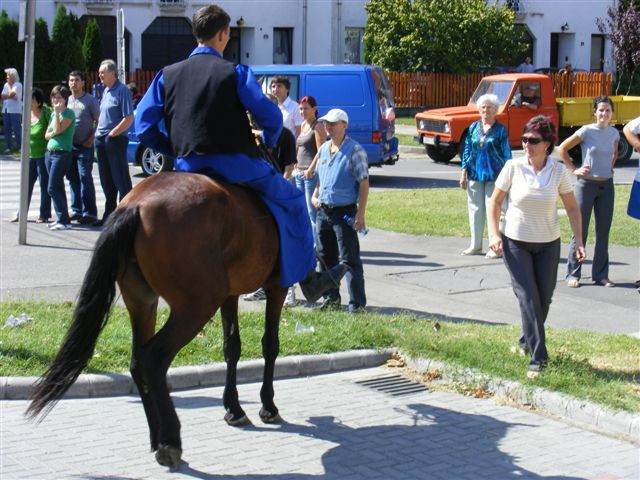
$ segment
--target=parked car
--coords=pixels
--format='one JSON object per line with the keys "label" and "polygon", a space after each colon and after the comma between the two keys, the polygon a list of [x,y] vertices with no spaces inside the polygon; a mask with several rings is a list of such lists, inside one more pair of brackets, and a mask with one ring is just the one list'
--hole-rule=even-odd
{"label": "parked car", "polygon": [[380,67],[369,65],[344,64],[346,65],[278,65],[250,66],[265,92],[269,91],[271,79],[276,75],[283,75],[289,78],[291,85],[289,96],[296,101],[306,95],[314,96],[318,103],[318,117],[323,115],[333,108],[339,108],[345,111],[349,118],[347,134],[362,145],[367,153],[369,166],[393,165],[398,159],[398,140],[395,136],[395,117],[393,96],[384,72]]}
{"label": "parked car", "polygon": [[173,170],[174,162],[174,157],[153,150],[140,143],[134,129],[134,123],[129,130],[128,135],[127,160],[129,164],[141,167],[142,171],[145,176],[150,176],[160,172]]}
{"label": "parked car", "polygon": [[[558,128],[558,141],[560,142],[572,135],[579,127],[593,122],[593,97],[575,97],[555,98],[552,81],[547,75],[533,74],[502,74],[483,77],[467,106],[433,109],[418,113],[415,117],[418,134],[416,140],[425,146],[428,156],[436,162],[448,163],[463,147],[466,134],[471,123],[479,119],[476,101],[482,94],[493,93],[498,97],[500,105],[496,119],[507,128],[510,144],[514,147],[520,146],[522,130],[527,121],[535,115],[542,114],[549,116]],[[640,114],[640,96],[611,96],[615,108],[611,123],[620,133],[620,140],[618,146],[618,161],[628,160],[632,153],[632,149],[622,132],[623,125]],[[533,111],[521,103],[522,90],[529,88],[535,92],[539,102],[539,108]],[[568,152],[574,160],[582,158],[579,146]]]}

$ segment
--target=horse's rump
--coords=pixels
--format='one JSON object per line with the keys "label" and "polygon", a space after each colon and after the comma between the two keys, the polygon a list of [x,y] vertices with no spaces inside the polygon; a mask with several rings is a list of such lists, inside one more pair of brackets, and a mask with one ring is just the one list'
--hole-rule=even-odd
{"label": "horse's rump", "polygon": [[[204,175],[166,172],[147,178],[133,189],[117,209],[139,208],[140,227],[135,240],[135,256],[141,272],[153,290],[170,304],[176,290],[190,289],[199,290],[204,294],[215,280],[217,291],[226,290],[229,296],[250,291],[262,285],[277,269],[279,241],[276,224],[268,209],[255,193],[246,188],[212,180]],[[190,285],[176,285],[176,278],[190,279]]]}

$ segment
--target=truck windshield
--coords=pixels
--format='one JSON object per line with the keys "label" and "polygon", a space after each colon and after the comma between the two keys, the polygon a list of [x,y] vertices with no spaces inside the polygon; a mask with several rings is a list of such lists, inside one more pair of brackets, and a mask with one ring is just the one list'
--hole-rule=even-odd
{"label": "truck windshield", "polygon": [[500,104],[503,105],[507,100],[512,89],[513,85],[513,81],[498,81],[482,80],[475,91],[471,98],[470,103],[475,104],[480,96],[490,93],[495,94],[498,98]]}

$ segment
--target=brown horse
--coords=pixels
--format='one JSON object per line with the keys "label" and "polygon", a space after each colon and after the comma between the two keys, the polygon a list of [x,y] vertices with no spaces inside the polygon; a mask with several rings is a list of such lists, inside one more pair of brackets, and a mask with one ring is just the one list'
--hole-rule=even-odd
{"label": "brown horse", "polygon": [[[264,333],[262,345],[265,362],[260,417],[265,423],[282,421],[274,401],[273,378],[275,361],[279,351],[279,322],[286,291],[279,283],[278,264],[279,237],[273,217],[255,194],[245,188],[216,182],[202,175],[182,173],[162,173],[145,180],[135,187],[109,218],[99,238],[79,295],[71,326],[53,363],[35,387],[27,414],[37,416],[48,406],[46,413],[74,382],[92,357],[98,336],[108,320],[108,314],[115,297],[117,282],[131,319],[133,341],[130,371],[140,394],[149,426],[151,446],[159,463],[176,469],[180,464],[181,450],[180,424],[169,394],[166,378],[167,370],[178,351],[190,342],[220,307],[224,334],[224,354],[227,366],[223,403],[226,410],[225,419],[231,426],[250,423],[239,403],[236,385],[236,367],[241,353],[237,311],[239,295],[264,286],[267,296]],[[164,298],[172,310],[165,325],[155,334],[158,297]]]}

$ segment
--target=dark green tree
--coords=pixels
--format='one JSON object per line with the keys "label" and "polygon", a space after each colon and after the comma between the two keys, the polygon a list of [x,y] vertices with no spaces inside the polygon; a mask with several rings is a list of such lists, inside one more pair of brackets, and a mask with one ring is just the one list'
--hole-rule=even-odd
{"label": "dark green tree", "polygon": [[102,42],[98,25],[95,19],[90,19],[87,24],[84,38],[82,46],[82,52],[86,69],[90,71],[97,71],[103,58],[103,53]]}
{"label": "dark green tree", "polygon": [[481,67],[489,67],[507,64],[517,55],[526,49],[515,29],[513,11],[504,5],[493,4],[489,6],[486,0],[371,0],[366,6],[368,18],[364,36],[366,63],[374,63],[388,70],[405,71],[436,71],[458,73],[477,70]]}
{"label": "dark green tree", "polygon": [[81,42],[76,33],[72,18],[67,12],[64,6],[61,5],[58,9],[54,21],[52,35],[51,39],[53,64],[52,73],[53,80],[62,82],[66,82],[68,73],[73,70],[84,70],[85,66],[82,54]]}
{"label": "dark green tree", "polygon": [[33,78],[34,82],[47,81],[53,79],[51,56],[51,42],[48,29],[48,25],[44,19],[40,17],[36,20],[35,25],[34,61],[34,74]]}
{"label": "dark green tree", "polygon": [[616,94],[621,89],[623,77],[627,76],[627,95],[629,95],[634,84],[634,76],[640,68],[640,2],[628,1],[626,6],[621,4],[617,8],[609,7],[607,19],[599,18],[595,21],[601,33],[607,33],[613,45],[613,56],[619,73]]}
{"label": "dark green tree", "polygon": [[[18,22],[10,18],[5,10],[0,11],[0,42],[1,62],[0,66],[3,72],[5,68],[12,67],[17,69],[21,79],[23,78],[24,60],[24,42],[18,42]],[[4,73],[2,73],[2,83],[4,83]]]}

